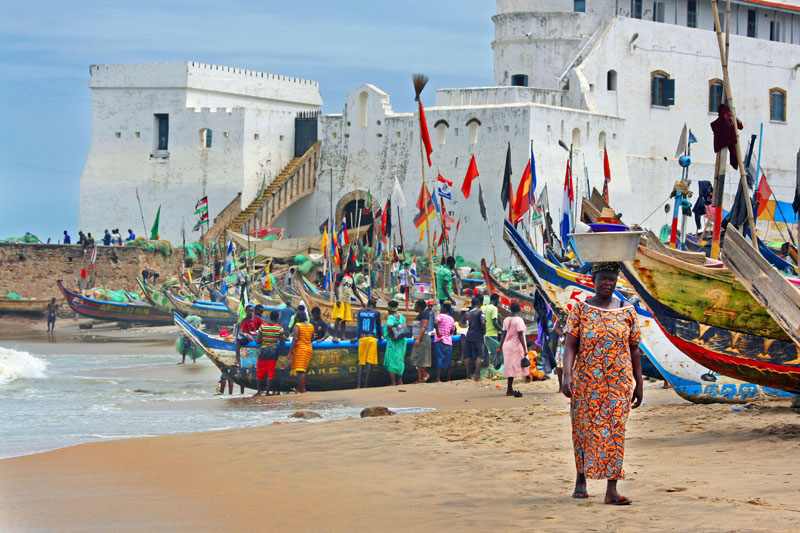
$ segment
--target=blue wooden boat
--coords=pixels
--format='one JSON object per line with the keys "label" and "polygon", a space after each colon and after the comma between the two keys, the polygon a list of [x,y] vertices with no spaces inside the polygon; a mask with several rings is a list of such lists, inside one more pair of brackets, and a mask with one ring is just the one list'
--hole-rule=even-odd
{"label": "blue wooden boat", "polygon": [[77,313],[100,321],[130,322],[151,325],[167,325],[172,323],[171,316],[150,305],[127,303],[122,303],[93,299],[67,290],[63,285],[62,281],[58,280],[57,285],[71,309]]}
{"label": "blue wooden boat", "polygon": [[[326,341],[312,343],[313,353],[307,372],[306,387],[308,391],[355,389],[357,378],[358,345],[347,341],[336,343]],[[259,387],[256,378],[256,367],[259,348],[253,343],[240,348],[241,364],[236,364],[234,343],[218,336],[208,334],[192,326],[176,312],[173,321],[182,331],[220,370],[223,374],[237,384],[255,390]],[[369,386],[389,385],[390,381],[388,372],[382,365],[386,344],[385,340],[378,344],[378,354],[379,364],[372,369]],[[276,370],[276,385],[287,391],[295,382],[294,373],[287,370]],[[404,380],[409,383],[417,379],[416,369],[408,362],[413,346],[413,339],[408,339]],[[289,344],[278,349],[279,357],[276,369],[282,369],[286,366]],[[452,369],[452,379],[463,379],[466,374],[464,365],[454,365]],[[453,336],[453,361],[460,359],[460,336]]]}

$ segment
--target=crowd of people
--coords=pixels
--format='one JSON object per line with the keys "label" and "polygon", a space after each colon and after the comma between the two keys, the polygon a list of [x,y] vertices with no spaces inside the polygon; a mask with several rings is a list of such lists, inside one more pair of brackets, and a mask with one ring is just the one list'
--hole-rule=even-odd
{"label": "crowd of people", "polygon": [[[105,228],[103,237],[101,239],[100,244],[107,246],[112,246],[114,245],[123,246],[123,239],[118,228],[110,231]],[[87,248],[93,247],[97,242],[90,232],[84,233],[81,229],[78,233],[78,239],[74,244]],[[72,237],[67,230],[64,230],[61,244],[72,244]],[[132,229],[127,229],[128,234],[124,241],[127,242],[135,240],[136,236]]]}

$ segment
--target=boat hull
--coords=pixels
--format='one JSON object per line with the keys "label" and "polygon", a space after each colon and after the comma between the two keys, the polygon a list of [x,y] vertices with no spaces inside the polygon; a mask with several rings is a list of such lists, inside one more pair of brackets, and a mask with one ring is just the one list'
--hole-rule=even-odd
{"label": "boat hull", "polygon": [[30,299],[18,300],[2,298],[0,301],[0,313],[17,314],[30,314],[41,315],[45,313],[48,300],[40,299]]}
{"label": "boat hull", "polygon": [[109,302],[85,297],[67,290],[59,279],[57,284],[71,309],[77,313],[100,321],[127,322],[154,325],[168,325],[172,323],[172,316],[151,306],[126,303]]}

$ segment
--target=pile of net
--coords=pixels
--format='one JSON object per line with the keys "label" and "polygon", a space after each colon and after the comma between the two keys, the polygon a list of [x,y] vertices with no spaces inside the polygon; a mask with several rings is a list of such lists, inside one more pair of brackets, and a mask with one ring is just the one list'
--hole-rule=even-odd
{"label": "pile of net", "polygon": [[6,294],[5,298],[11,300],[23,300],[26,298],[23,298],[20,294],[15,291],[10,291]]}
{"label": "pile of net", "polygon": [[125,242],[125,246],[133,247],[137,247],[143,250],[161,253],[163,256],[167,257],[171,256],[173,252],[173,248],[170,242],[165,240],[149,240],[144,237],[139,237],[134,240]]}

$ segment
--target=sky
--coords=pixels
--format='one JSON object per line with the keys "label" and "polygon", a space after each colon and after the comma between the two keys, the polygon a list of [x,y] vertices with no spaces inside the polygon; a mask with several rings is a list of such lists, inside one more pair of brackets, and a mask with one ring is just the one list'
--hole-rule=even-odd
{"label": "sky", "polygon": [[492,52],[494,0],[402,0],[375,2],[348,0],[179,1],[173,0],[120,2],[114,0],[0,2],[0,115],[4,124],[0,131],[0,238],[18,237],[28,232],[56,241],[65,228],[77,236],[79,184],[91,137],[91,93],[88,87],[89,65],[173,61],[198,61],[319,81],[324,113],[341,113],[347,92],[364,83],[372,83],[388,93],[395,111],[413,111],[412,72],[424,72],[432,79],[423,93],[423,105],[432,106],[437,88],[493,85]]}

